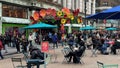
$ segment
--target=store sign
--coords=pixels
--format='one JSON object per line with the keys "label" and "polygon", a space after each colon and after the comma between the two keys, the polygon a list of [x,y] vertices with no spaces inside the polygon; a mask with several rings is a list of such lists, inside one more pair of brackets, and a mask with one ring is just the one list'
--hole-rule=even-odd
{"label": "store sign", "polygon": [[31,22],[27,19],[16,18],[6,17],[2,17],[2,22],[13,23],[18,23],[29,24]]}
{"label": "store sign", "polygon": [[49,50],[49,43],[47,42],[42,42],[41,49],[42,52],[48,52]]}

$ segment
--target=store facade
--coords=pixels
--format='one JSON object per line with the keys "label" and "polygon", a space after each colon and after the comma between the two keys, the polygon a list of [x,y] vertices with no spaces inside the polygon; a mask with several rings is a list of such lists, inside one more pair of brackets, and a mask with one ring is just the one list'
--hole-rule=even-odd
{"label": "store facade", "polygon": [[30,24],[31,24],[31,22],[29,18],[33,15],[34,11],[38,10],[38,11],[42,8],[53,8],[59,10],[61,6],[59,6],[52,4],[47,3],[49,2],[44,2],[44,1],[40,3],[41,2],[33,1],[34,2],[30,1],[24,0],[26,1],[19,0],[13,1],[15,0],[9,0],[11,1],[5,0],[1,0],[0,3],[0,27],[1,31],[0,29],[0,34],[5,34],[6,32],[10,33],[14,35],[14,34],[24,32],[23,28],[22,30],[21,28],[26,26]]}
{"label": "store facade", "polygon": [[20,34],[25,32],[26,31],[21,28],[24,27],[28,25],[29,23],[30,25],[29,15],[28,14],[29,12],[27,7],[20,6],[12,4],[6,3],[0,3],[0,28],[1,28],[0,32],[1,34],[5,34],[7,32],[8,33],[12,33],[10,34],[15,35],[19,33],[20,33]]}

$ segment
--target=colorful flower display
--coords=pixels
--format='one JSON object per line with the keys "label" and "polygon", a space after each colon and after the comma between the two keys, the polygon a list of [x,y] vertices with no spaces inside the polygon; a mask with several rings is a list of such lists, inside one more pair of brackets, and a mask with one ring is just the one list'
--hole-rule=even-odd
{"label": "colorful flower display", "polygon": [[41,21],[42,22],[52,21],[50,22],[54,23],[54,22],[59,20],[61,22],[57,22],[61,24],[62,24],[61,27],[62,32],[64,29],[64,24],[67,23],[80,23],[78,24],[82,23],[82,17],[78,15],[79,13],[79,9],[78,9],[71,11],[67,8],[62,8],[61,10],[57,11],[54,9],[49,8],[47,9],[42,9],[39,11],[35,11],[33,15],[33,16],[30,17],[32,25],[33,24],[34,24]]}
{"label": "colorful flower display", "polygon": [[[79,14],[79,10],[80,9],[78,9],[71,11],[67,8],[63,8],[62,10],[57,11],[54,9],[49,8],[47,9],[42,9],[39,11],[35,11],[32,18],[32,16],[29,18],[33,21],[41,21],[48,19],[54,19],[54,21],[52,20],[50,20],[54,22],[56,20],[61,20],[61,24],[64,24],[68,22],[70,23],[70,19],[73,23],[74,20],[74,23],[81,23],[82,21],[82,17],[77,15]],[[42,20],[42,19],[43,19],[44,20]],[[76,21],[75,22],[75,20],[76,20]],[[33,23],[33,22],[32,21],[32,23]]]}

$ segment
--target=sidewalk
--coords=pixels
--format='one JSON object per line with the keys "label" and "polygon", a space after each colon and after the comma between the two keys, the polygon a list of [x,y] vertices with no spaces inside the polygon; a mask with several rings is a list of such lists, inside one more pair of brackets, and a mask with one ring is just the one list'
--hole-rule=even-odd
{"label": "sidewalk", "polygon": [[[55,67],[60,68],[97,68],[97,61],[104,62],[102,63],[109,64],[119,64],[119,65],[119,68],[120,68],[120,64],[118,63],[120,63],[120,55],[110,55],[112,54],[108,55],[102,55],[98,53],[97,57],[91,57],[91,53],[92,55],[91,50],[86,50],[85,55],[82,59],[84,62],[84,64],[80,64],[68,63],[62,63],[62,62],[64,58],[64,56],[61,52],[61,49],[63,48],[58,48],[60,49],[56,49],[57,58],[57,62],[55,63],[53,63],[53,59],[51,60],[47,66],[47,68],[57,68]],[[0,60],[0,68],[9,68],[7,67],[12,68],[13,68],[13,66],[10,58],[6,58],[8,59]],[[22,54],[17,55],[19,54],[14,54],[14,56],[18,57],[22,57]],[[26,65],[26,62],[25,64],[23,60],[23,65]],[[54,58],[53,56],[52,58]],[[43,68],[42,66],[41,68]]]}
{"label": "sidewalk", "polygon": [[7,47],[7,54],[4,49],[3,51],[2,49],[2,52],[3,56],[15,54],[17,54],[17,51],[15,47]]}
{"label": "sidewalk", "polygon": [[[98,57],[91,57],[92,52],[90,51],[92,50],[86,50],[85,55],[82,59],[84,63],[85,64],[80,64],[68,63],[70,64],[66,63],[62,63],[62,62],[64,58],[64,56],[61,51],[62,47],[61,47],[57,49],[56,48],[55,53],[57,54],[57,58],[56,61],[58,62],[54,63],[53,64],[54,60],[54,57],[52,57],[52,58],[48,65],[47,64],[47,68],[57,68],[55,67],[60,68],[97,68],[97,61],[104,62],[102,63],[109,64],[119,64],[119,68],[120,66],[119,62],[120,64],[120,55],[119,54],[117,55],[111,55],[113,54],[107,55],[102,55],[98,53],[97,56]],[[9,68],[7,67],[12,68],[13,68],[12,62],[11,61],[11,57],[23,57],[23,55],[21,53],[17,54],[16,52],[16,48],[15,47],[13,48],[9,47],[8,50],[8,54],[7,52],[6,54],[4,49],[2,52],[4,55],[6,59],[0,60],[0,68]],[[23,65],[27,65],[26,64],[23,60]],[[52,46],[51,43],[50,46]],[[40,47],[39,44],[38,47]],[[42,66],[41,68],[43,68]]]}
{"label": "sidewalk", "polygon": [[[17,51],[16,47],[8,47],[7,45],[7,54],[5,50],[2,50],[2,52],[3,56],[15,54],[18,54]],[[33,45],[38,48],[40,48],[40,45],[38,45],[34,43]],[[22,50],[20,45],[20,52]],[[30,46],[28,46],[27,51],[29,47]]]}

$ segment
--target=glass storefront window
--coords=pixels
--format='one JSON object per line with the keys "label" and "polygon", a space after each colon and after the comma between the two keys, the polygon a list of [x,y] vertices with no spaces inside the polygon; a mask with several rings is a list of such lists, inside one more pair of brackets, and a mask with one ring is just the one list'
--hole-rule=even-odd
{"label": "glass storefront window", "polygon": [[27,10],[26,8],[15,6],[3,4],[2,7],[2,16],[6,17],[10,17],[21,18],[27,18],[28,15]]}

